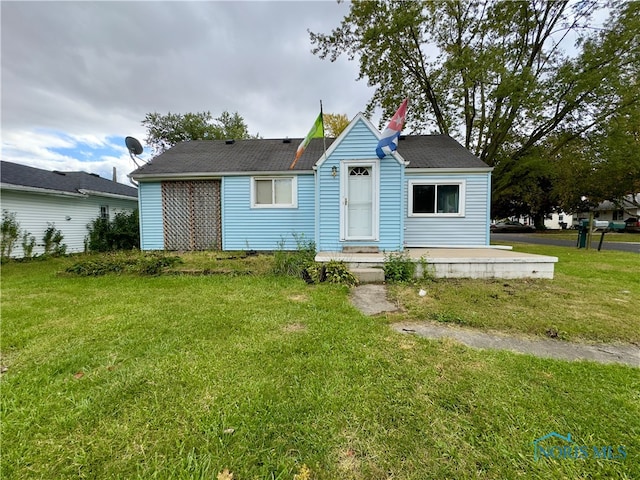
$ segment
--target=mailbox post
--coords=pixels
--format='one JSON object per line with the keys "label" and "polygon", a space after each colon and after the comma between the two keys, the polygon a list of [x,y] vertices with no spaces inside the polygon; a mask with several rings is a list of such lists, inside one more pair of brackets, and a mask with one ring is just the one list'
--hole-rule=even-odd
{"label": "mailbox post", "polygon": [[603,243],[605,233],[612,227],[613,222],[594,220],[591,213],[589,220],[581,220],[578,225],[578,235],[577,248],[583,248],[590,249],[590,245],[592,240],[592,235],[594,231],[601,230],[601,235],[598,247],[598,251],[600,251]]}
{"label": "mailbox post", "polygon": [[580,220],[578,226],[578,233],[577,248],[585,248],[587,243],[587,232],[589,228],[589,220]]}

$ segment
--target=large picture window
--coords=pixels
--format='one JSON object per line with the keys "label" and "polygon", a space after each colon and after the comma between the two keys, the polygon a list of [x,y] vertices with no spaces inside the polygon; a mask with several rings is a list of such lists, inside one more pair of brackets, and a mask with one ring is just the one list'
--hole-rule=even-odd
{"label": "large picture window", "polygon": [[446,183],[430,183],[419,181],[411,181],[409,184],[409,216],[464,216],[464,182]]}
{"label": "large picture window", "polygon": [[294,208],[297,206],[296,195],[296,177],[254,177],[252,180],[252,208]]}

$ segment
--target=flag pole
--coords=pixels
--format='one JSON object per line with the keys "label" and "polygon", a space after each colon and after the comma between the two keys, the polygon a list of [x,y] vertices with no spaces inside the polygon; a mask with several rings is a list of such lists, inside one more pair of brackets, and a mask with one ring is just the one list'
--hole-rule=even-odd
{"label": "flag pole", "polygon": [[324,120],[322,104],[322,100],[320,100],[320,112],[322,120],[323,134],[323,140],[324,158],[326,161],[326,137],[324,125]]}

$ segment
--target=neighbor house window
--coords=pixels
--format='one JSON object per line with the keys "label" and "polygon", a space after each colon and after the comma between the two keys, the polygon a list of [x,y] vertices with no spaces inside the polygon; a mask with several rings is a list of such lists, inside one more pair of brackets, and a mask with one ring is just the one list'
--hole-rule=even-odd
{"label": "neighbor house window", "polygon": [[101,206],[100,207],[100,218],[105,220],[109,220],[109,206],[107,205],[103,205]]}
{"label": "neighbor house window", "polygon": [[296,182],[296,177],[254,177],[252,180],[252,207],[257,208],[293,208],[297,207]]}
{"label": "neighbor house window", "polygon": [[428,183],[420,181],[409,181],[409,216],[464,216],[464,182],[446,183]]}

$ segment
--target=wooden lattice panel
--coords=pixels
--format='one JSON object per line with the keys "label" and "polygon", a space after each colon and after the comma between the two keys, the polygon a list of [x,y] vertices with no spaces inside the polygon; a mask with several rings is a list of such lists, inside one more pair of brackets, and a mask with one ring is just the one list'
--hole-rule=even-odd
{"label": "wooden lattice panel", "polygon": [[169,250],[192,250],[221,249],[221,211],[220,180],[209,180],[207,181],[174,181],[162,183],[162,194],[164,237],[165,248]]}

